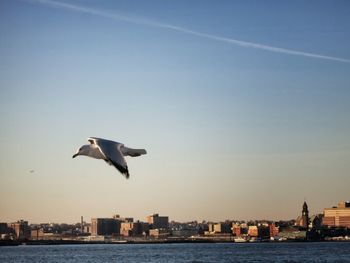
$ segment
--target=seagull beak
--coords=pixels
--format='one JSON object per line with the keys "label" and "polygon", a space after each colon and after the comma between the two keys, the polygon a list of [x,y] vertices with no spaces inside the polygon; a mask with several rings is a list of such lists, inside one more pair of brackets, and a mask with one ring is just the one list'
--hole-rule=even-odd
{"label": "seagull beak", "polygon": [[73,155],[72,158],[74,158],[78,156],[80,154],[77,153]]}

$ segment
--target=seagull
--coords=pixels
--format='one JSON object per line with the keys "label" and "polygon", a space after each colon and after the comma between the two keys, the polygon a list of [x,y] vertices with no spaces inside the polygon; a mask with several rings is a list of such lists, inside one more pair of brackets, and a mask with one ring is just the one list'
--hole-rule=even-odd
{"label": "seagull", "polygon": [[128,179],[130,175],[127,164],[125,160],[124,156],[136,157],[147,153],[145,149],[133,149],[125,147],[124,144],[117,142],[109,140],[93,137],[88,138],[88,140],[91,143],[80,147],[77,151],[72,157],[72,159],[80,155],[84,155],[90,157],[98,159],[102,159],[109,164],[114,166],[118,170]]}

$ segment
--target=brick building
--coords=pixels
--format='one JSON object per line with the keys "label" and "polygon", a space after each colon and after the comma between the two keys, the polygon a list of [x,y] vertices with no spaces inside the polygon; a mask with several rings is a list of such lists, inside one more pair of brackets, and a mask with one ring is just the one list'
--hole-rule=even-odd
{"label": "brick building", "polygon": [[350,203],[349,201],[347,202],[340,202],[337,207],[327,208],[324,209],[323,225],[337,227],[345,227],[350,228]]}

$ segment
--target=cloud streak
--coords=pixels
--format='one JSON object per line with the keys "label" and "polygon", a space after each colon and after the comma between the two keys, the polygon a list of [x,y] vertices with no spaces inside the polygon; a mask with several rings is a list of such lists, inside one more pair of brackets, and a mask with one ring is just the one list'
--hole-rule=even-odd
{"label": "cloud streak", "polygon": [[42,4],[50,7],[69,10],[71,11],[93,15],[119,21],[159,28],[180,32],[191,35],[216,41],[230,44],[243,47],[248,48],[263,50],[272,52],[318,59],[335,61],[339,62],[350,63],[350,59],[336,57],[319,54],[300,51],[257,43],[239,40],[237,39],[218,36],[212,34],[208,34],[195,31],[185,28],[150,20],[132,16],[128,15],[128,16],[116,13],[111,13],[104,11],[79,5],[75,5],[57,1],[51,0],[29,0],[29,2]]}

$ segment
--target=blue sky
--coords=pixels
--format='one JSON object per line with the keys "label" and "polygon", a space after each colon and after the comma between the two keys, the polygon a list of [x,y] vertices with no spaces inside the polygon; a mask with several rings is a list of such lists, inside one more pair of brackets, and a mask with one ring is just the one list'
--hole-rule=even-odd
{"label": "blue sky", "polygon": [[[298,216],[305,198],[314,213],[348,198],[350,145],[349,88],[350,64],[349,3],[344,1],[219,1],[136,1],[28,1],[0,1],[0,97],[1,145],[0,172],[5,188],[0,194],[0,220],[9,221],[23,218],[33,221],[77,221],[83,214],[86,218],[111,215],[116,212],[141,219],[153,212],[169,215],[173,220],[208,219],[214,220],[262,218],[287,219]],[[149,155],[128,160],[131,177],[128,181],[103,162],[86,158],[70,159],[73,153],[90,135],[120,141],[131,147],[145,147]],[[251,43],[237,45],[236,40]],[[275,52],[275,48],[282,48],[283,52]]]}

